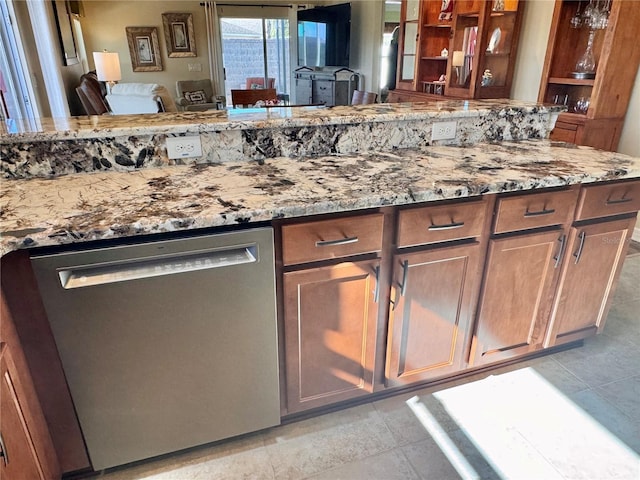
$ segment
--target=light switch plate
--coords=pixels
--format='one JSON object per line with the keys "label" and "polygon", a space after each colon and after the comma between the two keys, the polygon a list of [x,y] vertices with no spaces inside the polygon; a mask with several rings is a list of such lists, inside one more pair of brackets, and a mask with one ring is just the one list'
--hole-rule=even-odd
{"label": "light switch plate", "polygon": [[441,140],[454,139],[456,135],[456,131],[457,121],[450,121],[448,122],[439,122],[433,123],[432,128],[432,141]]}
{"label": "light switch plate", "polygon": [[171,159],[198,157],[202,156],[202,149],[200,137],[199,135],[194,135],[190,136],[168,137],[166,139],[167,155]]}

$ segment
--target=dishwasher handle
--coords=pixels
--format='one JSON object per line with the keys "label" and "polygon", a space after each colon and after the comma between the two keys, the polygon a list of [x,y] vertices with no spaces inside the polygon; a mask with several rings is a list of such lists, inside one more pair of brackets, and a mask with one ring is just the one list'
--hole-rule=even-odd
{"label": "dishwasher handle", "polygon": [[201,252],[183,252],[173,255],[165,255],[158,257],[148,257],[140,259],[131,259],[114,263],[87,265],[75,267],[57,269],[61,285],[65,289],[72,289],[169,275],[238,265],[257,262],[258,256],[258,248],[256,244],[247,246],[235,246],[223,249]]}

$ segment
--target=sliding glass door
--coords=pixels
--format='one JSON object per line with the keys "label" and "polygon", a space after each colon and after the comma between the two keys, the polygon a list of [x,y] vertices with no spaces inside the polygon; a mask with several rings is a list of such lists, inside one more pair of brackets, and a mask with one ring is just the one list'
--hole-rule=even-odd
{"label": "sliding glass door", "polygon": [[270,8],[265,13],[261,7],[254,16],[245,9],[226,7],[219,12],[223,62],[225,74],[225,92],[228,106],[231,104],[231,89],[275,88],[280,98],[289,98],[291,73],[290,68],[288,7],[281,7],[280,9]]}

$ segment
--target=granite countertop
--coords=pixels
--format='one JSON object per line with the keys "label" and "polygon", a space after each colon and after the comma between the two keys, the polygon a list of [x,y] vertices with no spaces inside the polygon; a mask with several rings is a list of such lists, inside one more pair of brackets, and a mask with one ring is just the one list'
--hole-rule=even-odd
{"label": "granite countertop", "polygon": [[0,191],[0,254],[5,254],[15,249],[63,244],[244,223],[429,201],[477,195],[619,179],[640,177],[640,159],[547,140],[527,140],[498,144],[478,144],[471,146],[433,146],[389,152],[322,156],[299,159],[281,157],[257,161],[166,166],[129,172],[104,172],[71,174],[52,179],[35,178],[4,182]]}
{"label": "granite countertop", "polygon": [[197,133],[212,131],[243,130],[249,128],[284,128],[309,126],[355,124],[375,118],[376,122],[419,120],[474,117],[491,112],[504,111],[527,113],[536,112],[558,113],[565,110],[565,106],[547,105],[503,99],[493,100],[448,100],[425,103],[402,103],[323,107],[283,107],[227,110],[217,111],[165,113],[150,115],[111,115],[37,119],[31,122],[15,122],[8,125],[0,123],[0,139],[7,143],[33,141],[85,139],[121,136]]}

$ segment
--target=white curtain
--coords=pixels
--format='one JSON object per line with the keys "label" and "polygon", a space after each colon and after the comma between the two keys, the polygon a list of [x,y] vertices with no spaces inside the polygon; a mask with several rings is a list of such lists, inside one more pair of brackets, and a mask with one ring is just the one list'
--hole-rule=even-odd
{"label": "white curtain", "polygon": [[218,13],[217,12],[217,6],[215,1],[204,1],[205,17],[207,28],[208,50],[209,56],[210,76],[215,95],[225,95],[224,82],[224,78],[221,43],[222,43]]}

